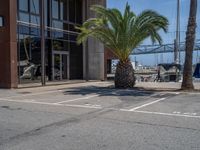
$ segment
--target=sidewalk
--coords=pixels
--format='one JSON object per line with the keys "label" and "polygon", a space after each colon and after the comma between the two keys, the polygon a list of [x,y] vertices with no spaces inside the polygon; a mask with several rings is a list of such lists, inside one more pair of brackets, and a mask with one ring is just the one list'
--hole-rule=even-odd
{"label": "sidewalk", "polygon": [[[91,82],[86,82],[69,84],[55,85],[47,86],[41,87],[43,86],[38,87],[13,89],[9,90],[10,89],[0,89],[0,97],[9,96],[14,96],[20,94],[27,94],[40,92],[57,91],[69,88],[80,87],[94,86],[97,87],[114,87],[114,82],[112,81],[89,81]],[[179,90],[181,87],[181,83],[169,82],[170,83],[162,82],[139,82],[134,86],[137,88],[143,89],[150,90],[172,91]],[[200,90],[200,82],[198,83],[194,83],[195,88],[196,90]]]}
{"label": "sidewalk", "polygon": [[[136,82],[136,87],[141,88],[147,89],[162,90],[179,90],[181,87],[181,83],[171,82],[138,82],[137,84]],[[194,83],[195,88],[196,90],[200,90],[200,83]]]}
{"label": "sidewalk", "polygon": [[54,84],[56,85],[49,85],[47,84],[46,86],[30,87],[26,88],[26,87],[15,89],[11,89],[14,91],[23,93],[21,92],[32,92],[30,93],[41,92],[50,91],[61,90],[67,88],[81,87],[92,86],[108,87],[109,86],[113,84],[110,82],[97,81],[93,81],[85,82],[87,81],[83,81],[81,82],[71,82],[64,84],[58,85]]}

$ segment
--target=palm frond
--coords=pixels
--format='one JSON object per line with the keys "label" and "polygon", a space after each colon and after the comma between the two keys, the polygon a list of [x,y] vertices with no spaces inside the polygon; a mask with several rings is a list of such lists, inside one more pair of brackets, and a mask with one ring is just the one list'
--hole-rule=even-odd
{"label": "palm frond", "polygon": [[140,15],[135,15],[135,13],[131,11],[130,7],[127,2],[125,10],[123,14],[117,9],[109,9],[102,7],[104,6],[95,5],[91,7],[91,10],[95,11],[97,17],[95,18],[89,19],[85,22],[84,22],[82,26],[76,28],[80,30],[80,33],[77,39],[78,44],[82,43],[86,41],[88,37],[92,37],[100,41],[107,47],[122,61],[127,61],[134,48],[135,48],[140,44],[147,38],[151,38],[153,43],[157,42],[161,44],[162,43],[162,39],[159,33],[160,29],[167,33],[168,25],[168,19],[154,11],[150,10],[146,10],[139,14]]}

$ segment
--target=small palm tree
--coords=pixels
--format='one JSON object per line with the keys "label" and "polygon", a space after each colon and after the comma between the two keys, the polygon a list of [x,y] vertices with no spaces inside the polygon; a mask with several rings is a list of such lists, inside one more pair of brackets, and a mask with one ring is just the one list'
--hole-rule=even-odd
{"label": "small palm tree", "polygon": [[158,32],[161,28],[165,32],[167,32],[168,24],[168,20],[164,17],[153,11],[149,10],[143,12],[138,16],[130,10],[130,6],[127,4],[123,15],[118,9],[108,9],[101,6],[96,5],[91,7],[92,10],[96,12],[97,16],[96,18],[92,18],[86,21],[81,27],[77,27],[81,32],[77,39],[78,44],[85,42],[89,36],[97,39],[104,44],[107,48],[111,50],[114,55],[119,59],[115,75],[115,88],[133,88],[135,84],[134,70],[130,61],[129,57],[135,48],[139,45],[146,39],[150,37],[153,43],[156,42],[162,43],[162,39]]}
{"label": "small palm tree", "polygon": [[197,7],[197,0],[191,0],[190,3],[190,13],[189,17],[187,30],[186,35],[186,49],[185,60],[183,76],[183,80],[181,89],[184,90],[193,90],[194,88],[192,76],[192,70],[193,52],[195,40],[196,26]]}

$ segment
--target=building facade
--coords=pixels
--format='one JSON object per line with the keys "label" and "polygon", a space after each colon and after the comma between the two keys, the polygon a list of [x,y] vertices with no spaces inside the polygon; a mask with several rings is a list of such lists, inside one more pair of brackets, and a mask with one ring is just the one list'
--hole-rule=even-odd
{"label": "building facade", "polygon": [[96,80],[104,80],[104,46],[94,39],[90,39],[83,45],[76,45],[76,39],[79,31],[74,27],[80,25],[87,19],[95,16],[94,12],[90,11],[90,7],[95,4],[106,5],[105,0],[8,0],[4,1],[0,1],[0,14],[3,18],[3,25],[0,29],[0,87],[7,88],[16,88],[19,84],[32,83],[45,83],[46,82],[79,79]]}

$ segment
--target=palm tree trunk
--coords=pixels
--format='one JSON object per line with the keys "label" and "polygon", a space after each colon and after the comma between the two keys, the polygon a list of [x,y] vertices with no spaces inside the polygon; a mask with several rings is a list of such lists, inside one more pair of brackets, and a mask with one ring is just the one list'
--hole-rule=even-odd
{"label": "palm tree trunk", "polygon": [[188,24],[186,35],[186,49],[185,60],[183,76],[183,80],[181,89],[184,90],[193,90],[194,88],[192,76],[193,52],[195,40],[196,26],[197,7],[197,0],[191,0],[190,9],[190,14]]}
{"label": "palm tree trunk", "polygon": [[119,63],[117,65],[115,76],[115,88],[123,88],[121,89],[133,88],[135,84],[135,80],[134,71],[133,67],[130,61],[125,62],[119,61]]}

